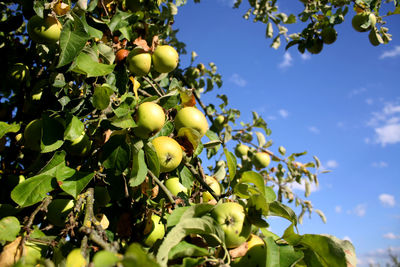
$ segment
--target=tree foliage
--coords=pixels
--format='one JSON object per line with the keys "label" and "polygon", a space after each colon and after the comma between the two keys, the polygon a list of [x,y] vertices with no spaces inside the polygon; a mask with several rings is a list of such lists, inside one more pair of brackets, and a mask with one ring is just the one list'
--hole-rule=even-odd
{"label": "tree foliage", "polygon": [[[326,216],[307,199],[312,185],[317,185],[321,166],[317,157],[308,163],[302,160],[306,152],[288,154],[284,146],[274,147],[270,138],[271,131],[265,121],[255,111],[250,122],[240,121],[240,111],[230,107],[226,95],[218,94],[215,103],[204,103],[201,96],[222,87],[222,79],[214,63],[202,64],[193,52],[189,66],[176,65],[179,57],[186,53],[184,44],[176,38],[177,29],[173,28],[174,17],[185,1],[148,0],[34,1],[1,1],[0,42],[1,59],[0,84],[1,105],[0,116],[0,228],[0,266],[84,266],[90,263],[95,266],[242,266],[248,264],[262,266],[355,266],[355,252],[351,243],[329,235],[299,234],[297,228],[305,214],[315,212],[326,222]],[[278,48],[281,36],[288,40],[287,48],[296,44],[302,53],[307,49],[313,53],[321,52],[325,28],[332,28],[343,21],[351,1],[304,1],[304,12],[298,16],[279,13],[276,1],[250,1],[247,17],[267,24],[266,36],[273,38],[273,47]],[[385,24],[379,13],[381,1],[357,1],[353,3],[357,12],[369,17],[358,27],[375,33],[380,44],[390,40],[387,28],[376,26]],[[279,216],[289,221],[290,225],[281,238],[267,229],[269,216]],[[284,24],[296,23],[297,17],[308,24],[300,34],[288,34]],[[291,190],[294,183],[305,186],[305,196],[298,195]],[[219,208],[226,203],[233,203],[230,210]],[[253,244],[254,235],[262,239],[258,245]],[[253,246],[258,246],[257,257],[252,257]],[[298,215],[292,210],[293,206],[302,208]],[[377,23],[372,23],[370,12],[374,12]],[[189,115],[176,115],[183,110],[189,110]],[[206,159],[213,162],[212,166],[203,166]],[[394,1],[396,9],[388,15],[398,13],[398,3]],[[160,47],[166,48],[164,52],[154,53]]]}

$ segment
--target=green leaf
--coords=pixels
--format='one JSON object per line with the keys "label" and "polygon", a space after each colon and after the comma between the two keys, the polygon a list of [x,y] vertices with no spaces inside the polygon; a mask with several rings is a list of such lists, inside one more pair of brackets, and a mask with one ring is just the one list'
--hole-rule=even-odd
{"label": "green leaf", "polygon": [[115,117],[111,120],[111,124],[116,127],[124,129],[136,127],[136,123],[135,122],[130,114],[127,115],[123,117]]}
{"label": "green leaf", "polygon": [[116,10],[118,11],[113,15],[112,19],[108,25],[108,26],[112,33],[113,32],[120,29],[121,28],[131,25],[131,20],[129,20],[133,17],[134,19],[135,15],[133,13],[129,12],[124,12],[120,10]]}
{"label": "green leaf", "polygon": [[265,136],[260,132],[256,131],[255,134],[256,134],[259,146],[260,147],[264,146],[265,142],[266,144]]}
{"label": "green leaf", "polygon": [[93,178],[94,177],[94,173],[79,172],[74,170],[74,169],[69,168],[71,169],[71,174],[73,175],[67,175],[70,177],[60,177],[58,174],[57,179],[58,183],[63,191],[76,198],[89,183]]}
{"label": "green leaf", "polygon": [[161,136],[169,136],[174,130],[174,126],[172,122],[170,121],[166,122],[163,127],[156,135],[155,134],[153,138],[155,138]]}
{"label": "green leaf", "polygon": [[6,122],[0,121],[0,138],[1,138],[6,134],[10,132],[16,133],[17,132],[20,130],[20,125],[14,122],[13,124],[7,124]]}
{"label": "green leaf", "polygon": [[[266,196],[266,188],[265,184],[264,179],[259,173],[252,171],[247,171],[243,173],[239,181],[239,184],[243,184],[243,183],[251,185],[251,184],[255,186],[258,190],[263,196]],[[269,199],[270,201],[273,196],[271,194],[271,192],[269,192]]]}
{"label": "green leaf", "polygon": [[61,152],[56,152],[51,159],[41,171],[40,173],[34,176],[27,179],[18,185],[12,190],[11,195],[12,200],[22,207],[25,207],[33,205],[43,200],[47,195],[47,194],[58,186],[55,179],[56,175],[57,169],[65,165],[65,152],[63,151]]}
{"label": "green leaf", "polygon": [[104,76],[113,72],[115,65],[111,65],[99,63],[99,62],[94,60],[91,56],[83,52],[81,52],[76,59],[72,65],[71,68],[72,71],[81,74],[87,75],[87,77],[93,77]]}
{"label": "green leaf", "polygon": [[69,121],[66,128],[64,132],[64,140],[69,140],[71,141],[76,139],[80,137],[84,131],[84,124],[75,116],[71,116],[69,119]]}
{"label": "green leaf", "polygon": [[106,144],[102,147],[103,153],[101,159],[103,164],[106,169],[116,169],[122,171],[127,167],[130,157],[130,148],[126,141],[126,135],[122,134],[123,135],[115,135],[110,138]]}
{"label": "green leaf", "polygon": [[131,177],[129,181],[129,186],[133,187],[137,186],[143,183],[147,175],[147,170],[148,172],[147,166],[145,162],[145,157],[144,152],[141,148],[137,153],[136,150],[133,154],[132,167]]}
{"label": "green leaf", "polygon": [[179,223],[182,216],[190,207],[188,206],[184,206],[186,207],[179,207],[173,210],[173,211],[167,219],[167,225],[166,223],[167,228],[169,228],[178,224]]}
{"label": "green leaf", "polygon": [[156,177],[158,177],[160,173],[160,165],[158,157],[154,147],[151,142],[149,142],[145,144],[144,148],[147,164],[148,167]]}
{"label": "green leaf", "polygon": [[125,266],[138,266],[155,267],[159,267],[159,266],[152,257],[150,257],[148,253],[137,243],[132,243],[126,250],[124,259],[122,261],[122,265]]}
{"label": "green leaf", "polygon": [[226,156],[228,168],[229,173],[230,177],[230,180],[233,180],[236,174],[237,164],[236,158],[233,153],[229,152],[228,149],[225,148],[224,151],[225,156]]}
{"label": "green leaf", "polygon": [[270,210],[269,215],[274,216],[278,216],[284,218],[285,218],[290,221],[296,226],[297,224],[297,217],[293,210],[289,207],[283,204],[278,201],[273,201],[275,202],[271,202],[269,208]]}
{"label": "green leaf", "polygon": [[100,87],[95,87],[92,101],[93,103],[93,105],[96,109],[101,110],[105,109],[109,106],[110,102],[110,97],[113,93],[113,91],[110,87],[106,86],[102,86]]}
{"label": "green leaf", "polygon": [[171,108],[176,106],[179,103],[180,97],[179,93],[176,91],[175,90],[174,94],[169,94],[164,96],[160,98],[159,103],[159,105],[163,107],[163,108],[167,110]]}
{"label": "green leaf", "polygon": [[14,241],[16,237],[19,233],[21,226],[17,218],[12,216],[8,216],[10,217],[5,217],[0,220],[0,241]]}
{"label": "green leaf", "polygon": [[42,125],[43,129],[42,130],[41,149],[41,153],[47,153],[56,150],[62,146],[64,142],[64,128],[62,124],[56,119],[55,118],[51,118],[45,115],[46,116],[42,116]]}
{"label": "green leaf", "polygon": [[186,166],[183,166],[182,170],[179,172],[179,176],[181,180],[183,185],[187,188],[191,188],[195,179],[193,175],[190,171]]}
{"label": "green leaf", "polygon": [[63,26],[60,37],[60,47],[61,51],[57,68],[64,66],[72,62],[78,55],[82,51],[87,41],[90,38],[86,31],[82,22],[79,17],[72,13],[74,18],[73,20],[68,20]]}
{"label": "green leaf", "polygon": [[90,37],[95,38],[101,39],[103,36],[103,32],[91,26],[87,23],[85,15],[81,17],[81,22],[83,25],[86,31]]}
{"label": "green leaf", "polygon": [[109,251],[103,250],[96,253],[93,258],[93,263],[95,267],[111,267],[117,265],[120,259],[119,258],[115,253]]}
{"label": "green leaf", "polygon": [[303,259],[304,255],[304,253],[300,250],[296,251],[293,246],[287,245],[281,245],[279,246],[280,258],[280,266],[283,267],[289,267],[293,266],[301,260]]}
{"label": "green leaf", "polygon": [[279,246],[277,245],[272,237],[265,237],[264,240],[266,244],[266,267],[280,267],[280,259]]}
{"label": "green leaf", "polygon": [[185,241],[181,241],[181,242],[172,248],[169,253],[168,258],[170,260],[181,258],[190,257],[199,257],[206,256],[210,255],[210,253],[207,249],[196,246]]}

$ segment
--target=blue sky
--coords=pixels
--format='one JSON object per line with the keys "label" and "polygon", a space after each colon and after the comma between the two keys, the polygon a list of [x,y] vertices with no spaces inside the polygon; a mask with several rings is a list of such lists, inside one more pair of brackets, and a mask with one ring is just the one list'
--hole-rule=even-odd
{"label": "blue sky", "polygon": [[[315,213],[311,219],[305,218],[303,225],[299,226],[300,233],[327,233],[352,240],[361,266],[384,261],[389,247],[400,256],[400,87],[399,83],[400,55],[400,16],[388,17],[388,25],[393,36],[391,44],[374,47],[368,42],[368,33],[358,33],[352,29],[349,16],[344,24],[338,26],[338,40],[333,45],[325,46],[320,55],[301,55],[294,47],[285,52],[283,47],[277,50],[270,48],[270,40],[265,39],[265,26],[241,19],[245,7],[238,10],[230,8],[231,0],[203,0],[200,5],[191,3],[180,8],[174,26],[179,29],[178,38],[187,44],[188,52],[194,51],[199,55],[195,63],[214,62],[223,78],[224,86],[204,99],[207,103],[216,101],[215,94],[228,94],[230,106],[241,111],[243,121],[250,121],[253,109],[265,118],[272,131],[275,152],[280,145],[284,145],[289,153],[308,150],[308,160],[314,155],[319,157],[325,168],[330,169],[331,173],[320,175],[320,185],[310,196],[315,208],[323,210],[329,221],[324,225]],[[299,12],[302,3],[296,4],[283,0],[283,11]],[[270,222],[273,230],[279,233],[287,226],[286,222],[275,219]],[[188,64],[189,56],[182,56],[182,65]],[[299,188],[296,193],[302,194]]]}

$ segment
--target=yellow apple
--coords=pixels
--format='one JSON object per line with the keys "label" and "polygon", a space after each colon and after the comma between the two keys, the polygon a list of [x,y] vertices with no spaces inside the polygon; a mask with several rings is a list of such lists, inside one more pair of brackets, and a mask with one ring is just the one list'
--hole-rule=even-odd
{"label": "yellow apple", "polygon": [[156,151],[159,160],[160,166],[160,172],[169,172],[177,168],[182,160],[183,155],[182,150],[178,142],[173,139],[169,137],[164,136],[160,136],[152,140],[152,143]]}
{"label": "yellow apple", "polygon": [[194,107],[186,107],[178,111],[178,112],[174,120],[176,130],[179,131],[180,128],[184,127],[188,127],[193,129],[199,132],[201,136],[204,136],[207,131],[209,126],[204,114],[201,111]]}
{"label": "yellow apple", "polygon": [[155,50],[152,56],[152,57],[154,68],[157,72],[162,73],[168,73],[172,71],[177,67],[179,60],[179,56],[176,50],[172,46],[166,45],[159,45]]}

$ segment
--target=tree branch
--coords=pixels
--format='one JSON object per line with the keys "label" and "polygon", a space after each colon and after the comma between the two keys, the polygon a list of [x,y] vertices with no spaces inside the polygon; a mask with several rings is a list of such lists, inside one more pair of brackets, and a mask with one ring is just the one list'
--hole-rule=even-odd
{"label": "tree branch", "polygon": [[148,173],[151,177],[159,186],[165,193],[167,196],[170,202],[175,205],[176,204],[172,194],[158,178],[149,170],[148,169]]}
{"label": "tree branch", "polygon": [[185,163],[185,165],[190,171],[198,182],[214,197],[216,201],[218,201],[220,197],[215,193],[205,181],[205,177],[204,172],[200,171],[200,174],[195,170],[193,166],[187,163]]}

